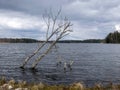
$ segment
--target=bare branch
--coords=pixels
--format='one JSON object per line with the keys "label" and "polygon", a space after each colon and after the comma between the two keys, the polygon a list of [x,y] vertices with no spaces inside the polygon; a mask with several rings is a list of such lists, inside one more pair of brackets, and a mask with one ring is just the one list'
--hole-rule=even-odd
{"label": "bare branch", "polygon": [[55,33],[59,31],[59,29],[63,26],[61,26],[57,28],[47,39],[43,44],[42,42],[42,45],[30,55],[28,56],[20,67],[23,68],[24,68],[24,67],[31,58],[38,53],[40,49],[44,47],[44,46],[50,39]]}
{"label": "bare branch", "polygon": [[46,44],[47,43],[48,43],[49,39],[50,41],[52,37],[53,39],[56,34],[56,39],[52,42],[46,51],[35,60],[32,66],[32,68],[35,68],[40,60],[42,60],[42,58],[44,58],[50,51],[55,45],[56,48],[56,43],[62,38],[69,34],[70,31],[71,33],[71,30],[69,28],[73,25],[69,22],[67,18],[64,19],[62,23],[57,23],[58,20],[57,20],[61,12],[61,11],[60,9],[55,17],[51,12],[51,15],[47,14],[48,15],[47,19],[44,14],[43,16],[43,19],[47,27],[46,36],[46,41],[39,46],[39,48],[34,51],[30,56],[26,57],[26,58],[23,63],[21,67],[21,68],[25,68],[24,67],[30,59],[38,53]]}
{"label": "bare branch", "polygon": [[[52,31],[53,33],[56,23],[57,19],[61,12],[61,9],[60,9],[55,17],[52,17],[53,23],[52,27]],[[53,14],[52,13],[52,15],[53,15]]]}
{"label": "bare branch", "polygon": [[70,31],[68,30],[67,30],[70,26],[72,24],[68,23],[64,28],[64,29],[60,31],[58,36],[56,40],[54,41],[53,42],[50,46],[51,47],[47,47],[49,48],[40,56],[36,59],[32,66],[32,69],[36,69],[35,68],[41,59],[42,61],[42,57],[43,58],[49,53],[52,48],[53,47],[54,47],[57,42],[58,41],[69,33],[66,33]]}

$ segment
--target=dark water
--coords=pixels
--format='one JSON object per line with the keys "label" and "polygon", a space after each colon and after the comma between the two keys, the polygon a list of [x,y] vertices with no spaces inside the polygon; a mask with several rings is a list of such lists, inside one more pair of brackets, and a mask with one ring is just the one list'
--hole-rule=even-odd
{"label": "dark water", "polygon": [[[33,58],[32,59],[27,65],[26,68],[26,70],[21,70],[19,67],[22,63],[26,56],[30,54],[38,47],[38,44],[23,44],[25,43],[19,44],[20,43],[16,44],[0,44],[0,76],[4,76],[8,78],[8,79],[13,78],[14,78],[17,80],[25,80],[29,82],[42,82],[40,81],[50,84],[69,84],[74,82],[81,81],[86,85],[90,86],[100,82],[101,83],[106,84],[110,82],[116,83],[120,83],[120,45],[118,44],[74,44],[58,44],[59,48],[58,49],[58,53],[55,53],[55,50],[54,50],[46,57],[42,60],[41,61],[37,67],[37,72],[30,70],[29,68],[34,60],[37,56]],[[56,59],[58,56],[65,57],[61,59],[63,60],[61,61],[69,63],[69,60],[74,60],[73,66],[72,67],[72,71],[69,70],[65,73],[63,69],[63,65],[57,67],[56,64],[58,60]],[[41,54],[44,50],[44,49],[38,53]]]}

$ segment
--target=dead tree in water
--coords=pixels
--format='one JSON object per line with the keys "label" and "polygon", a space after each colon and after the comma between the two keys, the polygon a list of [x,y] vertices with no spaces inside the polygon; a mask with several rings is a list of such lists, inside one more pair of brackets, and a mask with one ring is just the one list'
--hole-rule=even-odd
{"label": "dead tree in water", "polygon": [[48,14],[47,13],[47,17],[43,16],[43,18],[47,27],[46,36],[46,41],[40,45],[38,49],[33,52],[32,54],[27,57],[26,58],[23,63],[20,67],[20,68],[24,68],[28,61],[40,51],[49,41],[55,37],[56,34],[57,37],[56,38],[51,44],[45,52],[36,59],[32,66],[32,68],[35,68],[40,60],[47,55],[52,48],[54,45],[55,47],[56,42],[60,40],[62,38],[68,34],[68,32],[72,31],[69,29],[71,27],[71,23],[66,19],[61,22],[63,23],[59,22],[59,23],[57,22],[62,20],[56,20],[58,19],[61,12],[61,10],[59,10],[57,14],[57,15],[54,16],[52,13]]}
{"label": "dead tree in water", "polygon": [[[41,44],[38,49],[35,50],[32,54],[25,58],[24,62],[23,63],[20,67],[20,68],[24,68],[24,67],[30,59],[38,53],[48,42],[55,34],[56,33],[57,33],[62,26],[59,27],[55,29],[55,27],[56,21],[58,17],[60,14],[61,10],[59,10],[59,11],[55,17],[51,17],[53,16],[48,15],[48,17],[43,16],[44,21],[47,27],[46,38],[46,40],[43,44],[42,42],[42,46]],[[52,32],[48,37],[48,34],[50,30],[51,24],[51,20],[53,22],[52,27]]]}
{"label": "dead tree in water", "polygon": [[39,62],[41,59],[42,61],[42,57],[43,59],[50,51],[60,39],[69,34],[69,32],[70,32],[72,31],[68,28],[71,26],[71,23],[67,21],[66,21],[63,26],[63,28],[62,26],[58,32],[57,31],[57,36],[56,40],[54,40],[45,52],[36,59],[32,66],[32,69],[36,69],[35,68]]}

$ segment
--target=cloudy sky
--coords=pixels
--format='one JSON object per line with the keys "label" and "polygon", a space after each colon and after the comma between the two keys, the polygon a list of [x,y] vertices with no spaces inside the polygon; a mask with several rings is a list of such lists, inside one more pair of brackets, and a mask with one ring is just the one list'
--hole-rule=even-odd
{"label": "cloudy sky", "polygon": [[79,40],[88,39],[101,38],[99,39],[105,38],[107,34],[116,30],[120,31],[120,0],[0,0],[0,38],[21,38],[21,37],[25,38],[44,39],[45,39],[45,33],[46,31],[45,24],[43,21],[42,16],[45,11],[48,10],[52,9],[53,13],[57,13],[55,12],[62,8],[62,16],[64,16],[68,17],[73,24],[73,28],[72,26],[73,32],[65,39],[72,39],[76,40],[81,39]]}

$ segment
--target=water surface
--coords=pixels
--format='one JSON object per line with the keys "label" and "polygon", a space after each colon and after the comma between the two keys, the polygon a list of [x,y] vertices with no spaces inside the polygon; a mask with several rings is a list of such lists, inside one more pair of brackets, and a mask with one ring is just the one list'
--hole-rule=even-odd
{"label": "water surface", "polygon": [[[33,58],[31,60],[27,65],[26,68],[26,70],[21,70],[19,67],[22,63],[26,56],[27,56],[33,52],[39,45],[39,44],[34,43],[30,44],[20,43],[15,44],[17,43],[11,44],[8,43],[4,44],[0,44],[0,76],[4,76],[8,78],[8,79],[13,78],[15,78],[17,80],[25,80],[28,82],[35,82],[37,83],[42,81],[43,82],[50,84],[70,84],[74,82],[81,81],[86,85],[90,86],[100,82],[101,83],[106,84],[110,82],[119,83],[120,83],[120,45],[118,44],[90,44],[84,43],[86,44],[80,43],[68,43],[70,44],[64,43],[58,44],[59,47],[57,53],[56,53],[55,49],[51,50],[53,51],[46,56],[48,57],[43,58],[40,62],[37,67],[37,72],[33,71],[29,69],[31,67],[32,63],[38,55],[40,55],[46,49],[42,49],[42,51],[37,55]],[[62,65],[57,67],[56,64],[58,60],[57,57],[60,57],[58,56],[62,57],[62,62],[67,62],[68,64],[70,60],[74,60],[73,66],[72,67],[72,71],[69,70],[65,73],[63,69],[63,63]]]}

